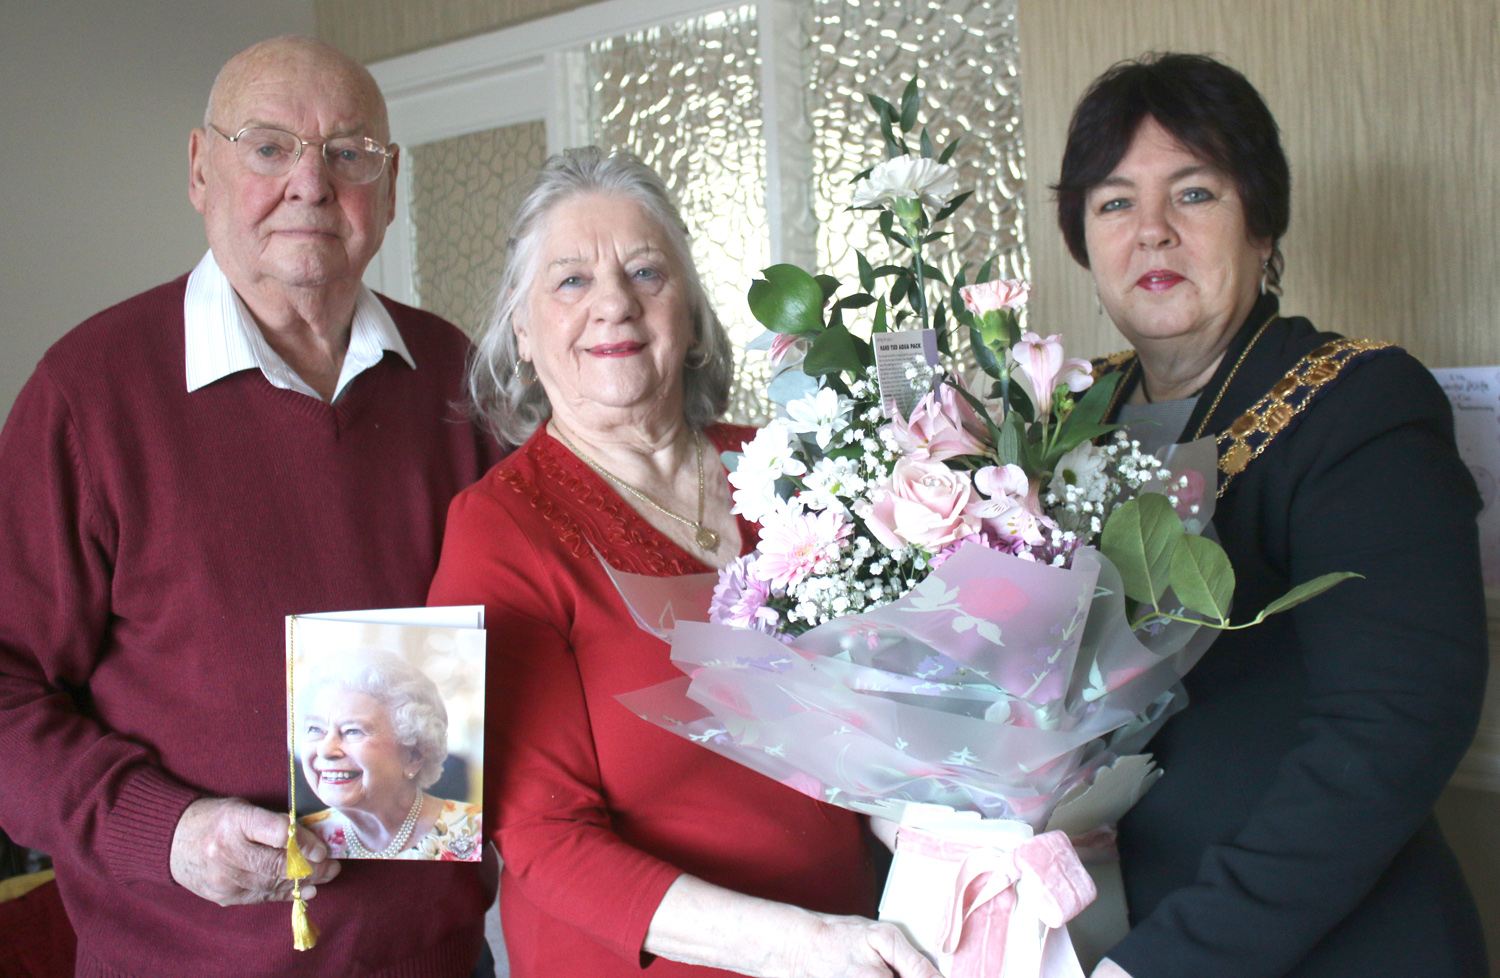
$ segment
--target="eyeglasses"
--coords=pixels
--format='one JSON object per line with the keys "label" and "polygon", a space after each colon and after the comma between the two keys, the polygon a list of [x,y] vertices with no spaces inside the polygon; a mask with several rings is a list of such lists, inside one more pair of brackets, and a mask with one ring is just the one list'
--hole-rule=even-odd
{"label": "eyeglasses", "polygon": [[[239,160],[250,171],[261,176],[274,177],[288,174],[299,160],[305,147],[320,145],[280,129],[261,127],[246,127],[231,137],[210,123],[209,127],[235,146]],[[368,137],[340,136],[321,143],[322,155],[333,179],[345,184],[366,184],[377,179],[394,153],[387,147]]]}

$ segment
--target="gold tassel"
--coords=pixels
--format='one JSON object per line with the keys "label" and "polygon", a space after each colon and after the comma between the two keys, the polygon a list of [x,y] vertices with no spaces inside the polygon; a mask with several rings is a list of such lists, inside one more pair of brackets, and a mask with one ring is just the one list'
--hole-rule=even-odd
{"label": "gold tassel", "polygon": [[301,896],[300,882],[294,884],[294,897],[292,909],[292,927],[294,935],[294,949],[300,951],[312,949],[316,944],[320,930],[309,920],[306,903]]}
{"label": "gold tassel", "polygon": [[293,880],[305,878],[312,873],[312,867],[300,850],[296,836],[296,824],[294,820],[289,824],[288,839],[286,849],[286,877]]}

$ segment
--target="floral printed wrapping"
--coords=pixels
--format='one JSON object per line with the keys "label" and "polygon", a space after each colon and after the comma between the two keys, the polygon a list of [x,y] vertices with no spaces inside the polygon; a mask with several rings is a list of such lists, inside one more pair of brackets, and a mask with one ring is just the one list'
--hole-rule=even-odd
{"label": "floral printed wrapping", "polygon": [[[971,545],[960,548],[910,592],[883,606],[827,622],[785,643],[763,632],[708,623],[703,593],[713,575],[662,579],[611,572],[638,622],[666,638],[685,677],[619,697],[625,706],[648,720],[820,800],[897,819],[905,802],[935,803],[1042,826],[1062,794],[1117,757],[1137,750],[1185,696],[1174,688],[1218,633],[1192,623],[1156,618],[1131,632],[1119,572],[1092,548],[1077,551],[1071,568],[1054,567]],[[1206,440],[1180,447],[1167,461],[1175,477],[1189,472],[1195,485],[1211,485],[1215,476],[1213,444]],[[1186,498],[1180,504],[1190,532],[1200,532],[1211,517],[1212,493],[1189,516]],[[1169,591],[1162,610],[1177,607]]]}

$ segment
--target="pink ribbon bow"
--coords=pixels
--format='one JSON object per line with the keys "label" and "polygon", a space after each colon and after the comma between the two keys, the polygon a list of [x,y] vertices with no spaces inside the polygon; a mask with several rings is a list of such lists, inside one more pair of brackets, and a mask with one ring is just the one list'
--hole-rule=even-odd
{"label": "pink ribbon bow", "polygon": [[896,846],[931,858],[960,863],[945,913],[939,950],[953,956],[948,978],[1057,978],[1083,975],[1068,940],[1054,933],[1096,898],[1096,889],[1066,834],[1056,830],[1032,838],[1007,851],[943,840],[916,830],[902,829]]}

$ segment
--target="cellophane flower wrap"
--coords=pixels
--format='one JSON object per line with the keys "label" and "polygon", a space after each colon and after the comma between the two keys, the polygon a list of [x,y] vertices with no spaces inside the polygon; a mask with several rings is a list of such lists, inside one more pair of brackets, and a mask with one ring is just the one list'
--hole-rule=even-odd
{"label": "cellophane flower wrap", "polygon": [[[876,211],[880,232],[907,260],[877,265],[860,252],[858,290],[787,264],[767,268],[749,291],[750,310],[774,337],[768,345],[778,369],[770,393],[783,410],[736,456],[726,456],[736,512],[761,525],[758,549],[714,575],[669,579],[612,575],[640,624],[666,638],[683,678],[619,697],[637,715],[821,801],[898,820],[914,802],[1026,824],[1025,838],[1047,829],[1061,799],[1077,797],[1100,769],[1138,751],[1169,713],[1182,707],[1180,681],[1228,620],[1234,575],[1217,543],[1200,535],[1212,517],[1217,456],[1211,439],[1180,446],[1159,460],[1104,422],[1118,376],[1095,377],[1088,361],[1067,357],[1060,336],[1024,328],[1029,285],[992,277],[993,257],[967,282],[968,264],[949,277],[924,254],[963,200],[947,149],[936,153],[924,129],[915,155],[905,141],[915,122],[915,82],[898,106],[872,96],[889,159],[861,175],[854,189],[855,206]],[[962,974],[1000,974],[1001,964],[958,954],[964,910],[944,949],[924,942],[940,964]],[[1275,613],[1337,582],[1320,578],[1260,614]],[[877,355],[884,333],[919,354],[901,362]],[[1007,959],[1031,975],[1046,956],[1040,945]],[[1138,763],[1127,807],[1150,782],[1150,765]],[[1074,835],[1099,827],[1076,815],[1063,821]],[[1097,809],[1106,820],[1124,812],[1117,802]],[[1045,974],[1077,974],[1077,961]]]}

